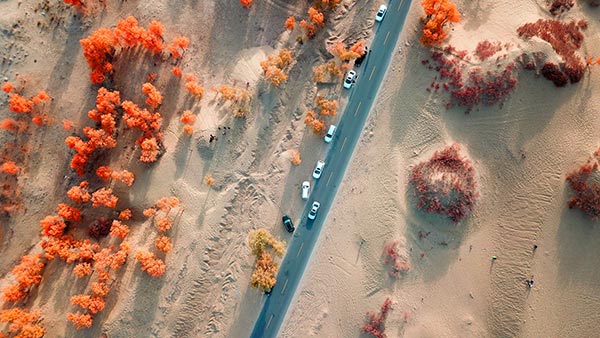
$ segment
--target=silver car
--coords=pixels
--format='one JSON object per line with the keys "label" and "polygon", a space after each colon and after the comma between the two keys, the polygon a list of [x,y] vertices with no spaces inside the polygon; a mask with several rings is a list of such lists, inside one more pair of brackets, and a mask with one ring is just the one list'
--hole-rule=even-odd
{"label": "silver car", "polygon": [[304,181],[302,184],[302,198],[303,200],[307,200],[309,198],[310,190],[310,184],[308,181]]}
{"label": "silver car", "polygon": [[308,219],[313,220],[315,219],[318,211],[320,207],[320,203],[318,201],[314,201],[308,214]]}
{"label": "silver car", "polygon": [[325,163],[324,161],[320,160],[317,163],[315,168],[313,172],[313,177],[314,179],[318,179],[321,177]]}
{"label": "silver car", "polygon": [[382,4],[379,8],[379,9],[376,14],[375,20],[378,22],[381,22],[383,19],[387,11],[387,6],[383,5]]}

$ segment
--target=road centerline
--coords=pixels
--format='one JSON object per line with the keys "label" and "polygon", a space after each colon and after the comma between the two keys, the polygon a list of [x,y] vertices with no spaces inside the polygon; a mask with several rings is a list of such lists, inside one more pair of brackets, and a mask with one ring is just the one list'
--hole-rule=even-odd
{"label": "road centerline", "polygon": [[282,289],[281,294],[282,294],[284,293],[288,283],[288,280],[287,277],[284,283],[284,285]]}
{"label": "road centerline", "polygon": [[340,151],[341,153],[346,143],[347,139],[347,137],[345,137],[342,145],[340,149]]}
{"label": "road centerline", "polygon": [[355,117],[362,103],[362,101],[359,101],[359,102],[354,113],[354,115]]}
{"label": "road centerline", "polygon": [[304,244],[304,242],[302,242],[298,251],[296,257],[298,257],[302,251]]}
{"label": "road centerline", "polygon": [[369,77],[369,81],[370,81],[373,75],[376,68],[376,66],[374,66],[371,73]]}
{"label": "road centerline", "polygon": [[326,184],[326,186],[328,186],[333,174],[333,172],[331,172]]}
{"label": "road centerline", "polygon": [[269,327],[274,316],[272,313],[265,328],[265,330],[269,328],[267,327]]}
{"label": "road centerline", "polygon": [[388,31],[384,40],[383,45],[386,45],[387,40],[390,34],[390,31]]}
{"label": "road centerline", "polygon": [[401,0],[397,9],[397,11],[400,11],[403,1],[404,0]]}

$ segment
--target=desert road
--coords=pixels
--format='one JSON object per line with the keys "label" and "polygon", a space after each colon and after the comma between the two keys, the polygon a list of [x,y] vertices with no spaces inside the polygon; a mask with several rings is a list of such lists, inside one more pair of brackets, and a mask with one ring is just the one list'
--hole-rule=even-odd
{"label": "desert road", "polygon": [[[320,179],[313,183],[313,190],[297,225],[296,230],[281,264],[276,283],[269,296],[265,297],[261,311],[250,336],[252,338],[272,338],[276,337],[307,265],[324,221],[333,202],[337,191],[361,134],[381,83],[384,77],[411,4],[411,0],[390,0],[387,5],[388,9],[383,21],[374,25],[374,37],[369,47],[371,51],[359,70],[359,77],[350,92],[348,101],[333,139],[325,159],[326,164]],[[308,220],[306,216],[314,199],[319,201],[321,206],[315,221]]]}

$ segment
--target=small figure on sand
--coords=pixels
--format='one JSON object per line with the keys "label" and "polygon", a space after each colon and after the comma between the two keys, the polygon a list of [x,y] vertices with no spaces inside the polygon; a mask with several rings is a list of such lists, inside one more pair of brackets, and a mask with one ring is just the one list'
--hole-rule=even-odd
{"label": "small figure on sand", "polygon": [[215,140],[215,136],[211,134],[210,133],[209,143],[212,143],[213,140]]}
{"label": "small figure on sand", "polygon": [[533,287],[534,283],[533,276],[532,279],[526,279],[525,281],[527,285],[530,289]]}

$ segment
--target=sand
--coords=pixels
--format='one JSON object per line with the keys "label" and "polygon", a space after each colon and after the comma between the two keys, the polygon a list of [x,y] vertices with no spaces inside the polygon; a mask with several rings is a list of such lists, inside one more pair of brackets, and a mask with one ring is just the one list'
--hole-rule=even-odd
{"label": "sand", "polygon": [[[340,97],[342,108],[347,99],[340,86],[314,86],[310,69],[327,54],[324,41],[339,38],[351,43],[373,35],[372,15],[380,3],[347,0],[333,13],[327,32],[295,49],[299,54],[282,89],[270,88],[261,78],[260,60],[279,49],[294,46],[297,33],[283,32],[283,21],[290,15],[303,16],[307,8],[280,0],[258,0],[247,10],[236,1],[107,1],[107,9],[81,21],[74,10],[54,0],[49,11],[33,11],[39,1],[7,1],[0,3],[0,55],[14,60],[0,67],[0,79],[13,80],[18,73],[27,80],[25,93],[33,95],[42,88],[52,96],[50,125],[32,129],[26,144],[32,149],[19,180],[24,207],[2,223],[0,254],[0,288],[11,281],[10,271],[21,255],[39,251],[39,221],[66,200],[64,193],[78,178],[68,167],[69,157],[60,120],[72,119],[78,132],[91,121],[84,114],[93,107],[96,87],[90,85],[79,40],[98,27],[113,26],[117,20],[133,13],[143,26],[157,18],[165,24],[167,38],[185,34],[192,42],[181,63],[184,73],[196,73],[207,90],[201,102],[190,101],[181,84],[169,73],[170,65],[144,55],[123,56],[115,82],[123,97],[143,102],[139,88],[149,73],[158,72],[157,87],[166,97],[160,109],[164,119],[166,155],[150,167],[138,163],[133,148],[119,148],[109,160],[111,166],[127,168],[137,175],[132,189],[115,186],[124,202],[140,211],[163,196],[176,195],[186,208],[172,232],[174,248],[166,257],[167,273],[157,280],[142,272],[132,256],[120,272],[105,307],[90,329],[77,331],[64,317],[75,309],[68,297],[86,291],[87,281],[74,279],[71,265],[52,260],[45,269],[43,281],[22,305],[41,310],[48,337],[246,337],[253,327],[263,295],[248,286],[254,261],[245,243],[248,232],[263,226],[285,241],[292,240],[280,224],[281,214],[299,215],[305,204],[300,198],[300,185],[323,152],[322,141],[303,126],[303,116],[318,92]],[[560,89],[530,73],[520,73],[518,89],[501,107],[481,108],[466,116],[461,109],[444,110],[444,97],[424,91],[435,75],[420,64],[429,54],[418,44],[420,5],[414,1],[391,65],[312,257],[281,330],[280,337],[358,337],[367,311],[376,311],[388,296],[395,302],[385,327],[389,337],[594,337],[598,321],[600,269],[593,259],[600,254],[598,225],[565,206],[569,195],[563,176],[596,149],[599,101],[592,94],[599,81],[593,70],[579,84]],[[472,216],[457,224],[416,211],[407,192],[410,167],[428,158],[436,149],[457,141],[476,166],[481,196]],[[460,2],[464,22],[455,26],[449,42],[459,49],[473,50],[480,38],[514,43],[514,54],[521,48],[552,50],[542,41],[522,42],[514,32],[519,25],[548,16],[541,1]],[[246,86],[253,90],[252,113],[245,119],[234,119],[209,89],[222,84]],[[396,240],[412,268],[398,279],[390,278],[382,258],[383,244]],[[598,24],[591,19],[596,12],[579,2],[565,18],[591,17],[582,54],[597,55]],[[132,230],[129,239],[134,248],[151,248],[152,225],[140,215],[129,222]],[[188,108],[198,115],[192,138],[183,135],[179,115]],[[216,144],[207,141],[220,125],[232,127]],[[290,165],[288,149],[299,149],[303,161],[298,167]],[[202,182],[208,173],[216,179],[211,189]],[[536,285],[529,291],[523,281],[534,275]],[[50,20],[51,15],[63,18],[58,27]],[[8,117],[4,94],[0,106]],[[11,137],[2,132],[2,143]]]}

